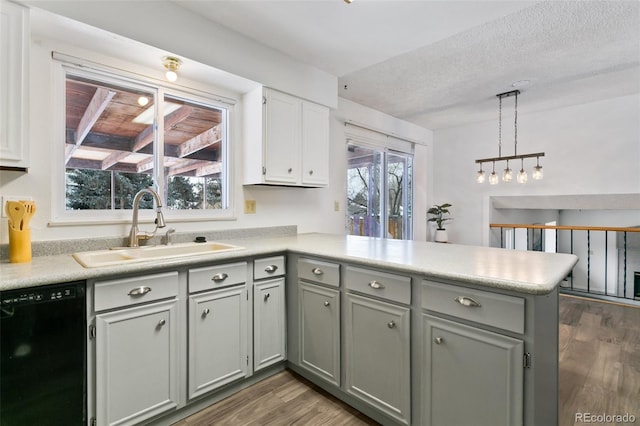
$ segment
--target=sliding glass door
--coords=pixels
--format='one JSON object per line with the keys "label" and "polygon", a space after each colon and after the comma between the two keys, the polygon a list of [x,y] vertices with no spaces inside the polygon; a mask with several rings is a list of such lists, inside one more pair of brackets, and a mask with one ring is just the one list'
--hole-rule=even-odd
{"label": "sliding glass door", "polygon": [[412,239],[412,168],[413,158],[411,154],[371,147],[348,144],[347,197],[347,234],[398,239]]}

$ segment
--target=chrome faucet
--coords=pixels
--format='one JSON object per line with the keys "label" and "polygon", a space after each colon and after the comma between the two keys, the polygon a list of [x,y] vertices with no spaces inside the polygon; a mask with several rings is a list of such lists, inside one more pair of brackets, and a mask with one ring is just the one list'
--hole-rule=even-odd
{"label": "chrome faucet", "polygon": [[[158,194],[158,193],[151,188],[146,188],[139,191],[135,196],[133,202],[133,213],[132,224],[129,235],[129,247],[139,247],[139,240],[146,240],[152,238],[155,234],[158,228],[162,228],[166,226],[162,212],[162,203]],[[153,196],[155,200],[157,217],[155,221],[156,227],[153,232],[140,231],[138,228],[138,214],[140,201],[144,194],[149,194]]]}

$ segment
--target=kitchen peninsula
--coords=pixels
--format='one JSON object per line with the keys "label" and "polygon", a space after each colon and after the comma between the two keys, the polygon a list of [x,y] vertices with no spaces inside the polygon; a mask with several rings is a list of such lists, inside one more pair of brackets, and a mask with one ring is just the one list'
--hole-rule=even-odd
{"label": "kitchen peninsula", "polygon": [[[89,327],[97,322],[108,330],[117,304],[98,299],[119,286],[146,279],[138,288],[153,287],[158,280],[168,283],[148,293],[159,300],[123,311],[162,304],[173,310],[176,354],[169,401],[162,410],[154,412],[134,407],[129,414],[137,422],[166,423],[183,417],[261,378],[287,366],[383,424],[455,424],[473,418],[475,424],[532,425],[557,423],[558,318],[557,307],[557,287],[578,261],[574,255],[538,253],[459,245],[322,234],[303,234],[219,241],[244,248],[228,252],[84,269],[68,254],[35,257],[30,264],[0,264],[1,291],[86,279]],[[239,372],[237,378],[214,389],[191,393],[193,364],[194,340],[192,329],[211,311],[203,303],[214,300],[215,293],[244,288],[247,301],[243,316],[246,347],[239,352],[247,358],[248,368]],[[97,425],[117,422],[116,409],[104,401],[110,389],[103,386],[99,367],[95,367],[96,354],[101,351],[99,338],[88,342],[89,416],[97,418]],[[269,338],[261,343],[257,330],[269,321],[255,322],[256,318],[281,319],[282,349],[275,347],[273,359],[261,352],[273,341],[278,341],[276,329],[262,328]],[[211,287],[211,281],[228,275],[229,287]],[[279,300],[281,312],[269,310],[267,303]],[[196,281],[208,274],[213,274],[211,280]]]}

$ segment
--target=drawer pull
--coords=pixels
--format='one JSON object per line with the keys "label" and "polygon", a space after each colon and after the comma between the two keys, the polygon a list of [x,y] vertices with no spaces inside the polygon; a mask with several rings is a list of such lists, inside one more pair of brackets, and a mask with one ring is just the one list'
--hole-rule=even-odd
{"label": "drawer pull", "polygon": [[129,291],[128,295],[134,297],[140,297],[148,293],[152,290],[150,287],[145,286],[141,286],[133,289]]}
{"label": "drawer pull", "polygon": [[323,275],[324,272],[319,268],[316,267],[312,269],[312,273],[315,275]]}
{"label": "drawer pull", "polygon": [[202,313],[202,317],[204,318],[210,314],[210,310],[209,308],[205,308]]}
{"label": "drawer pull", "polygon": [[368,283],[369,287],[370,287],[374,289],[383,289],[386,287],[381,283],[375,280]]}
{"label": "drawer pull", "polygon": [[224,281],[227,277],[228,279],[228,274],[226,273],[218,273],[214,275],[212,275],[214,276],[210,279],[215,282],[219,282]]}
{"label": "drawer pull", "polygon": [[439,345],[443,343],[444,343],[444,339],[441,337],[436,337],[434,340],[435,343]]}
{"label": "drawer pull", "polygon": [[158,328],[162,328],[165,324],[166,326],[166,321],[165,319],[162,319],[158,322],[157,327]]}
{"label": "drawer pull", "polygon": [[330,302],[329,301],[325,301],[324,304],[325,307],[329,307],[330,306]]}
{"label": "drawer pull", "polygon": [[469,307],[481,307],[481,304],[472,298],[469,297],[459,296],[453,300],[464,306]]}
{"label": "drawer pull", "polygon": [[267,302],[270,296],[270,293],[266,293],[264,296],[264,302]]}
{"label": "drawer pull", "polygon": [[396,323],[393,321],[389,321],[391,322],[387,323],[388,328],[392,329],[396,327]]}
{"label": "drawer pull", "polygon": [[264,271],[268,273],[273,273],[277,271],[278,267],[277,265],[270,265],[266,267],[265,267]]}

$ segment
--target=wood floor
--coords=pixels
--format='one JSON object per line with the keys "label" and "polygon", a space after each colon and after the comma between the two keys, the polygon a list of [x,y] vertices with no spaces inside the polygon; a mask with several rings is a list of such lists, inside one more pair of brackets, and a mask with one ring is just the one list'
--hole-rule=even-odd
{"label": "wood floor", "polygon": [[[617,415],[632,414],[636,419],[635,423],[640,424],[640,308],[562,296],[560,300],[560,320],[559,341],[560,379],[559,388],[560,410],[559,426],[580,425],[585,423],[576,420],[576,413],[583,413]],[[612,422],[599,424],[625,424]]]}
{"label": "wood floor", "polygon": [[[585,422],[576,421],[576,413],[619,415],[630,414],[636,417],[636,422],[640,425],[640,309],[585,299],[560,296],[560,382],[559,386],[560,426],[581,425]],[[377,423],[323,391],[311,383],[289,371],[284,371],[179,422],[174,426],[252,425],[376,425]],[[605,426],[623,423],[598,423]]]}
{"label": "wood floor", "polygon": [[375,425],[379,424],[362,414],[291,371],[285,370],[235,394],[173,425],[176,426],[238,426],[251,425],[255,426],[268,425],[331,425]]}

